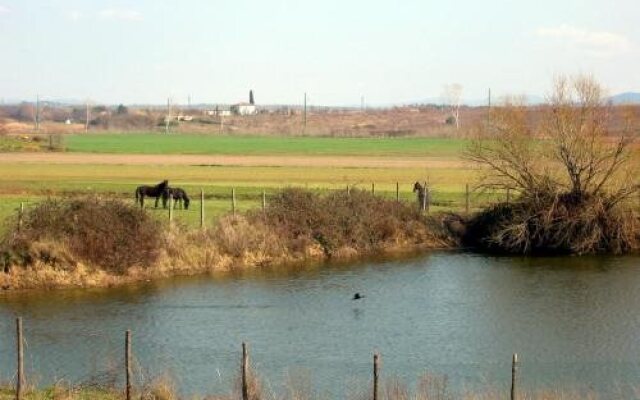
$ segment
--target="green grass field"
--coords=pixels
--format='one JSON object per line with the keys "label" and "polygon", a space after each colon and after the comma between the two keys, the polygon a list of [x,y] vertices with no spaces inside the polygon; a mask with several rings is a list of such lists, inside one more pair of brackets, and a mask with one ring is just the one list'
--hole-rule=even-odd
{"label": "green grass field", "polygon": [[303,155],[346,156],[352,155],[383,156],[430,156],[445,157],[458,156],[468,143],[464,139],[429,138],[329,138],[307,137],[239,136],[219,135],[157,134],[95,134],[91,133],[65,136],[65,144],[67,151],[74,152],[131,154],[209,154],[232,155]]}
{"label": "green grass field", "polygon": [[[299,187],[321,192],[333,190],[346,190],[347,186],[364,190],[375,190],[376,195],[392,199],[396,198],[396,182],[399,182],[399,193],[401,201],[416,202],[411,183],[423,175],[422,171],[409,169],[359,168],[238,167],[216,167],[172,166],[165,169],[154,166],[99,165],[57,165],[22,164],[1,166],[8,173],[0,175],[0,217],[17,214],[21,201],[28,207],[50,196],[97,194],[110,196],[133,202],[133,194],[136,187],[142,183],[155,183],[167,176],[173,186],[183,187],[192,196],[192,205],[189,210],[175,210],[174,219],[191,226],[199,225],[200,189],[205,193],[205,216],[209,225],[221,216],[232,211],[232,188],[236,196],[236,210],[242,211],[261,207],[263,190],[267,200],[286,187]],[[433,200],[432,210],[463,210],[465,206],[465,183],[474,181],[475,172],[468,170],[442,169],[433,172],[428,178],[431,183]],[[504,194],[471,193],[471,207],[476,208],[495,200]],[[148,210],[159,219],[168,220],[168,211],[153,208],[154,201],[149,199],[146,203]]]}
{"label": "green grass field", "polygon": [[[431,210],[463,210],[465,206],[465,184],[473,187],[478,178],[478,170],[466,168],[437,168],[429,169],[413,167],[384,168],[380,167],[303,167],[285,166],[275,167],[171,165],[50,164],[42,162],[21,162],[13,164],[0,164],[0,217],[17,214],[21,201],[29,207],[49,196],[97,194],[117,197],[132,202],[135,188],[142,184],[153,184],[168,178],[171,185],[185,188],[194,199],[190,210],[176,210],[174,218],[194,227],[199,224],[200,190],[205,192],[205,214],[207,223],[211,223],[224,214],[231,212],[231,190],[235,189],[237,210],[241,211],[261,207],[263,190],[268,199],[283,188],[294,186],[320,191],[345,190],[347,186],[368,190],[375,184],[375,194],[395,199],[397,182],[400,186],[400,197],[402,201],[416,202],[411,186],[416,180],[429,182],[432,189],[433,203]],[[69,136],[64,140],[69,151],[110,153],[185,154],[256,154],[306,155],[310,157],[322,155],[356,155],[397,157],[402,155],[457,158],[465,146],[465,141],[453,139],[370,139],[247,137],[159,134],[90,134]],[[476,208],[495,200],[505,194],[471,193],[471,207]],[[148,202],[149,211],[160,219],[168,219],[168,211],[154,208],[152,202]]]}

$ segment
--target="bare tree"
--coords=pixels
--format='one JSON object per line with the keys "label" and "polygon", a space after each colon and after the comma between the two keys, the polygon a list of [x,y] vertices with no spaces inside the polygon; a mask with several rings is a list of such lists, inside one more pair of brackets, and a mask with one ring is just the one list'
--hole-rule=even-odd
{"label": "bare tree", "polygon": [[610,130],[611,109],[604,99],[603,88],[590,76],[580,76],[572,79],[563,76],[556,80],[543,112],[543,119],[540,126],[535,126],[530,115],[532,110],[520,99],[508,99],[503,106],[492,108],[490,123],[485,132],[476,138],[467,153],[467,158],[488,167],[482,184],[487,187],[509,188],[528,193],[547,191],[568,193],[578,197],[605,196],[610,207],[637,191],[637,186],[631,177],[637,166],[630,162],[632,151],[631,144],[638,135],[630,118],[626,119],[622,131],[613,134]]}
{"label": "bare tree", "polygon": [[460,124],[459,111],[461,103],[463,89],[462,85],[458,83],[446,85],[445,84],[443,92],[443,97],[445,104],[448,106],[450,114],[454,117],[456,125],[456,129],[459,129]]}
{"label": "bare tree", "polygon": [[602,87],[590,76],[581,76],[573,79],[562,77],[555,81],[553,91],[549,99],[550,106],[543,124],[544,131],[548,132],[551,147],[549,156],[563,167],[566,178],[558,183],[564,190],[579,196],[597,196],[606,195],[608,205],[612,206],[636,191],[638,186],[632,180],[634,164],[630,163],[632,153],[631,144],[639,133],[634,130],[633,121],[628,117],[622,131],[615,135],[610,132],[611,106],[605,103]]}
{"label": "bare tree", "polygon": [[[466,154],[467,158],[481,165],[485,174],[481,186],[488,188],[516,189],[521,195],[516,203],[495,205],[477,215],[471,222],[467,239],[477,245],[501,251],[524,253],[535,251],[555,251],[579,253],[606,252],[620,253],[640,248],[640,220],[625,200],[640,191],[637,182],[639,164],[632,159],[633,151],[632,144],[640,131],[631,116],[625,116],[621,129],[612,132],[612,106],[606,103],[601,86],[590,76],[580,76],[573,78],[562,77],[556,80],[547,105],[534,109],[517,100],[511,99],[501,106],[493,108],[487,129],[475,139]],[[536,124],[534,116],[541,113],[542,121]]]}

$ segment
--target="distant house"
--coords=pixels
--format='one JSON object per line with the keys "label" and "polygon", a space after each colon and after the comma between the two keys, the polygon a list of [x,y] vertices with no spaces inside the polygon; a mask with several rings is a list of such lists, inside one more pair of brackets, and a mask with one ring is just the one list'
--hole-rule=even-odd
{"label": "distant house", "polygon": [[253,92],[254,91],[250,90],[249,97],[249,103],[241,103],[235,104],[231,106],[231,110],[234,114],[243,116],[248,115],[255,115],[258,113],[255,105]]}
{"label": "distant house", "polygon": [[243,115],[241,116],[252,115],[256,115],[257,113],[257,109],[255,105],[254,104],[246,103],[238,103],[240,104],[235,104],[231,106],[231,112],[237,115]]}

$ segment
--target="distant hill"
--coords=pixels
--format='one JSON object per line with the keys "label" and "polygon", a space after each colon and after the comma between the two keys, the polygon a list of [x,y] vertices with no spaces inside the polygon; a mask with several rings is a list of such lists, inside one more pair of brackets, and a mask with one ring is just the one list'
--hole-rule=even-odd
{"label": "distant hill", "polygon": [[640,93],[636,92],[626,92],[610,97],[609,100],[614,104],[640,104]]}

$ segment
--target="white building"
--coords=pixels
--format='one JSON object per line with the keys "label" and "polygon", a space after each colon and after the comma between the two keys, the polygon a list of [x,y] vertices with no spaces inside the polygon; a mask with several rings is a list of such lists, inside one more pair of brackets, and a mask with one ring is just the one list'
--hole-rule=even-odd
{"label": "white building", "polygon": [[231,112],[232,112],[237,115],[243,115],[241,116],[250,115],[256,115],[257,113],[257,109],[255,105],[254,104],[246,103],[238,103],[240,104],[235,104],[231,106]]}

